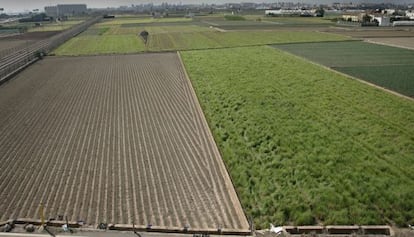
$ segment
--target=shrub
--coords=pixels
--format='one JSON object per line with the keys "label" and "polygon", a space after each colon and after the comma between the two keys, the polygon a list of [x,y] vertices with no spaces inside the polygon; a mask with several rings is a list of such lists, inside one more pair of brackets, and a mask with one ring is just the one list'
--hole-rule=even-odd
{"label": "shrub", "polygon": [[235,21],[242,21],[246,20],[243,16],[237,15],[226,15],[224,16],[226,20]]}

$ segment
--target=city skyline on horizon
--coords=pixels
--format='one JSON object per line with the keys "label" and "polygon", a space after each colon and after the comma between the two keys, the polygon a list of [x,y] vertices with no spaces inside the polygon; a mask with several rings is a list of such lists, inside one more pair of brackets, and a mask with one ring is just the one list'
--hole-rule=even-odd
{"label": "city skyline on horizon", "polygon": [[4,8],[4,12],[6,13],[27,12],[36,9],[43,11],[45,6],[51,6],[59,4],[86,4],[88,8],[103,8],[135,5],[152,3],[155,4],[160,4],[164,2],[172,4],[213,4],[236,3],[246,2],[261,3],[293,2],[312,4],[327,4],[335,2],[346,3],[352,2],[353,3],[385,3],[408,4],[414,3],[414,0],[235,0],[205,0],[201,1],[189,0],[98,0],[38,0],[34,1],[24,0],[14,0],[16,1],[7,0],[0,3],[0,8]]}

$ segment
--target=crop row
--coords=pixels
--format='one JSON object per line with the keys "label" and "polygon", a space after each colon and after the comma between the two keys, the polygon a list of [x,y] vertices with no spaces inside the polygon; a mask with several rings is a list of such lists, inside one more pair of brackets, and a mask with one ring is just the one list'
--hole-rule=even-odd
{"label": "crop row", "polygon": [[88,224],[94,225],[100,222],[160,226],[166,228],[183,228],[186,224],[192,228],[207,229],[226,228],[247,230],[247,222],[235,192],[193,93],[176,54],[149,54],[145,55],[86,58],[62,58],[46,59],[30,68],[0,87],[0,155],[1,159],[0,190],[0,221],[12,218],[38,218],[38,207],[43,202],[47,217],[66,216],[73,221],[83,220]]}

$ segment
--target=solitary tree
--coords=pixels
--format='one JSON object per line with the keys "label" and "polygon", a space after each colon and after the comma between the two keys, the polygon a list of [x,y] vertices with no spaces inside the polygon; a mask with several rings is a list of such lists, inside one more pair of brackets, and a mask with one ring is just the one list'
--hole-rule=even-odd
{"label": "solitary tree", "polygon": [[322,8],[324,7],[320,7],[315,11],[315,15],[318,17],[323,17],[325,12],[326,11]]}
{"label": "solitary tree", "polygon": [[364,23],[371,22],[372,17],[370,15],[366,14],[364,16],[363,14],[362,21]]}
{"label": "solitary tree", "polygon": [[140,35],[144,41],[145,44],[147,44],[148,37],[149,33],[145,30],[141,32]]}

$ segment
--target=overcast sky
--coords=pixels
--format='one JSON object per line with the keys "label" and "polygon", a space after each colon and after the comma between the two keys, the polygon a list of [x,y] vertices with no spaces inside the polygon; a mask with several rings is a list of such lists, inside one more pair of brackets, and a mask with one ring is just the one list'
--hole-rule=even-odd
{"label": "overcast sky", "polygon": [[[254,2],[258,3],[265,2],[307,2],[305,3],[314,2],[322,3],[337,2],[358,2],[362,0],[200,0],[134,0],[0,0],[0,8],[4,8],[4,12],[16,12],[29,11],[35,9],[39,9],[43,11],[44,6],[62,4],[85,3],[90,8],[115,7],[125,5],[137,4],[146,3],[151,3],[158,4],[163,2],[174,3],[180,3],[180,2],[184,4],[189,3],[215,3],[238,2]],[[414,0],[364,0],[371,2],[413,2]]]}

